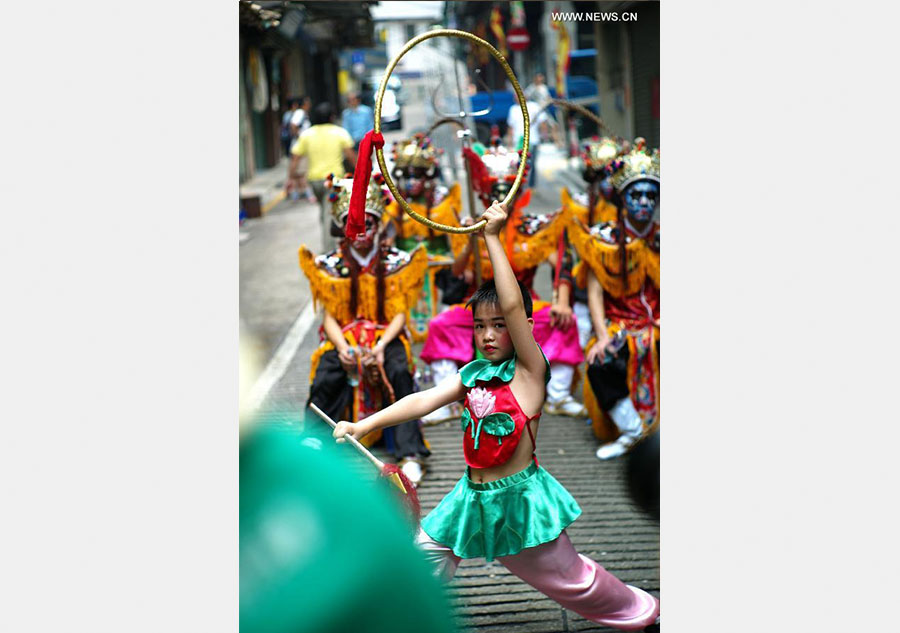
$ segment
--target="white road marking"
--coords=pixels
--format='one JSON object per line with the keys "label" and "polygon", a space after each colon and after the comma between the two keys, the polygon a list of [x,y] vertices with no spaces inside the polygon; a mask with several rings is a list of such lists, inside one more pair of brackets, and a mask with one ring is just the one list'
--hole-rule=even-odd
{"label": "white road marking", "polygon": [[304,338],[315,322],[315,313],[312,299],[300,313],[264,370],[251,389],[248,398],[248,411],[253,411],[257,409],[274,385],[282,378],[294,357]]}

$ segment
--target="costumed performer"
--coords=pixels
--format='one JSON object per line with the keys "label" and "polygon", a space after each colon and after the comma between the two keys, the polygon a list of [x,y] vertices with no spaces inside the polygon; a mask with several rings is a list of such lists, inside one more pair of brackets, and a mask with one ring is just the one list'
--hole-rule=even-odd
{"label": "costumed performer", "polygon": [[[536,301],[534,306],[535,336],[551,363],[551,377],[545,411],[551,414],[585,417],[587,413],[583,405],[573,398],[571,393],[576,367],[585,359],[577,335],[577,322],[570,305],[571,283],[567,282],[570,270],[558,258],[557,247],[566,223],[563,213],[533,215],[523,212],[531,197],[531,190],[520,190],[511,203],[513,207],[510,220],[505,229],[503,243],[518,280],[522,282]],[[469,285],[460,302],[433,319],[420,358],[429,365],[436,384],[445,378],[456,373],[459,367],[474,359],[476,353],[472,343],[472,315],[462,304],[477,289],[474,283],[474,240],[463,234],[450,234],[451,245],[456,256],[452,269],[454,275],[463,275]],[[514,182],[521,154],[507,149],[496,140],[480,157],[472,153],[467,155],[478,194],[484,205],[489,207],[491,199],[503,199]],[[559,272],[558,261],[562,266],[561,274],[556,274],[553,303],[541,302],[533,287],[537,266],[545,260]],[[491,279],[493,274],[483,239],[478,238],[482,279]],[[458,416],[453,405],[439,409],[425,419],[427,423],[434,423]]]}
{"label": "costumed performer", "polygon": [[[384,179],[377,173],[365,193],[365,230],[352,240],[343,236],[337,249],[317,257],[304,246],[299,250],[300,266],[309,280],[313,300],[324,308],[324,317],[320,332],[322,343],[312,356],[311,363],[309,403],[315,404],[334,419],[347,418],[359,421],[390,403],[414,391],[414,363],[405,326],[409,306],[417,299],[427,267],[427,254],[422,246],[409,253],[388,245],[383,238],[381,221],[385,210],[387,191],[380,186]],[[424,441],[420,421],[411,421],[397,427],[387,442],[404,473],[415,484],[424,476],[424,460],[430,453]],[[332,214],[338,225],[344,225],[348,217],[352,179],[335,180],[330,176],[325,183]],[[374,435],[368,439],[369,445],[380,438]]]}
{"label": "costumed performer", "polygon": [[586,353],[588,379],[584,388],[584,401],[591,415],[595,433],[603,443],[597,450],[597,458],[609,459],[622,455],[659,424],[659,326],[660,304],[659,281],[660,243],[660,183],[659,150],[647,151],[644,139],[638,138],[633,150],[611,162],[607,168],[609,179],[619,201],[616,219],[602,220],[590,227],[574,217],[570,218],[569,237],[582,260],[576,271],[577,280],[587,288],[589,306],[596,338],[590,342]]}
{"label": "costumed performer", "polygon": [[[581,156],[584,161],[584,169],[582,174],[587,190],[583,193],[571,193],[567,187],[561,188],[561,201],[563,212],[569,216],[574,215],[587,226],[593,226],[596,222],[613,221],[617,218],[617,208],[613,202],[614,192],[605,171],[608,164],[626,150],[620,140],[610,137],[601,137],[594,135],[590,140],[583,142]],[[592,325],[587,299],[587,292],[585,287],[574,284],[572,288],[573,310],[576,316],[581,347],[586,348],[591,337]],[[573,258],[564,269],[573,270],[577,264],[578,258],[566,235],[565,255]]]}
{"label": "costumed performer", "polygon": [[346,434],[359,439],[376,430],[421,417],[429,411],[464,398],[466,404],[462,418],[463,448],[468,469],[452,491],[423,520],[416,541],[435,566],[436,573],[450,580],[462,558],[496,559],[514,574],[564,607],[594,622],[624,630],[639,630],[654,624],[659,612],[659,600],[641,589],[624,584],[595,561],[577,553],[565,530],[582,512],[572,495],[538,463],[533,450],[550,370],[549,364],[534,336],[530,294],[516,278],[499,236],[508,216],[503,205],[495,202],[485,213],[484,238],[494,273],[494,280],[483,284],[470,300],[475,326],[475,342],[483,358],[473,361],[435,387],[407,397],[358,423],[339,422],[332,435],[340,441]]}
{"label": "costumed performer", "polygon": [[[412,209],[421,215],[438,223],[451,225],[457,222],[461,203],[459,183],[454,184],[450,189],[440,183],[441,170],[437,160],[444,150],[434,147],[430,139],[419,132],[412,137],[394,143],[392,150],[393,166],[392,170],[397,186]],[[438,314],[438,290],[446,287],[451,260],[447,235],[415,220],[405,212],[395,200],[387,204],[387,215],[394,228],[394,243],[399,249],[411,251],[421,243],[425,246],[430,263],[418,301],[411,306],[407,325],[414,342],[424,342],[427,335],[429,320]],[[441,262],[446,263],[446,267],[438,267]]]}

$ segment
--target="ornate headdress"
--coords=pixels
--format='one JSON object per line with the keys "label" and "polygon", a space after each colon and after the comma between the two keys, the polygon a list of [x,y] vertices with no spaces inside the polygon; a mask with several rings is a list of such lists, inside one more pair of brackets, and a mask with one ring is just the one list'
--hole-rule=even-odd
{"label": "ornate headdress", "polygon": [[[353,182],[349,174],[344,179],[337,179],[331,174],[326,178],[325,183],[326,190],[330,190],[328,197],[331,213],[334,219],[339,225],[343,226],[348,214]],[[390,199],[387,189],[383,187],[384,179],[380,173],[375,173],[369,183],[365,203],[365,212],[376,217],[381,220]]]}
{"label": "ornate headdress", "polygon": [[[493,199],[503,199],[515,180],[520,161],[522,156],[520,151],[511,151],[498,143],[488,148],[480,158],[484,168],[480,175],[480,180],[473,175],[479,195],[485,204],[490,204]],[[528,174],[528,168],[526,164],[524,175]]]}
{"label": "ornate headdress", "polygon": [[421,133],[417,133],[411,138],[405,139],[394,143],[392,153],[395,167],[404,170],[408,168],[425,168],[433,173],[442,150],[435,148],[430,139]]}
{"label": "ornate headdress", "polygon": [[619,140],[612,137],[603,137],[593,136],[590,141],[584,142],[581,155],[585,163],[586,168],[595,172],[600,172],[611,162],[625,151],[623,146]]}
{"label": "ornate headdress", "polygon": [[660,181],[660,163],[659,150],[655,149],[650,153],[646,148],[646,140],[640,137],[635,140],[635,146],[633,150],[613,161],[607,166],[606,171],[612,185],[618,192],[622,191],[630,184],[639,180],[647,180]]}

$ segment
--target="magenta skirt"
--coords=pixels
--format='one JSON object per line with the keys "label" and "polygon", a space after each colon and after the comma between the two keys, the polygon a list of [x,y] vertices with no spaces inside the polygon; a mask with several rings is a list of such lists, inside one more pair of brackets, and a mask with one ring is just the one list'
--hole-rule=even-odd
{"label": "magenta skirt", "polygon": [[[473,319],[471,311],[458,304],[430,320],[426,341],[419,357],[427,363],[445,359],[452,360],[462,365],[475,359],[473,337]],[[534,313],[534,336],[549,361],[574,365],[580,364],[584,359],[583,352],[579,344],[578,329],[575,322],[566,330],[550,327],[550,306],[548,305]]]}

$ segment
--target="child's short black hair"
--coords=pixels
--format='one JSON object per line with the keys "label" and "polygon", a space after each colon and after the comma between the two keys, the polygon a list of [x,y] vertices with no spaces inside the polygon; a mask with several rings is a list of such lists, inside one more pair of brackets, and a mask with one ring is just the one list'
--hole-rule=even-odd
{"label": "child's short black hair", "polygon": [[[486,304],[499,305],[499,299],[494,281],[493,279],[483,283],[473,295],[467,303],[465,307],[471,307],[473,316],[478,305],[483,303]],[[516,280],[522,295],[526,317],[532,318],[533,304],[531,295],[527,288],[519,281]]]}

